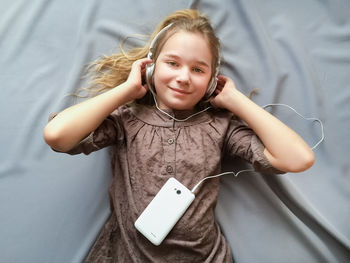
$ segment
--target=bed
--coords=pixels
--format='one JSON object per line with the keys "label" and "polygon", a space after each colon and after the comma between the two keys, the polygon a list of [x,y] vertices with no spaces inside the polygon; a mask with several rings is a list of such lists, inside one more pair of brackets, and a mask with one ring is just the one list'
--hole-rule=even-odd
{"label": "bed", "polygon": [[[50,113],[59,111],[75,103],[70,94],[85,84],[84,69],[87,64],[101,55],[119,51],[119,42],[127,38],[126,44],[131,46],[143,43],[143,35],[149,34],[160,19],[176,9],[195,8],[208,15],[222,43],[222,73],[233,78],[239,90],[247,94],[256,88],[259,91],[251,99],[261,106],[273,103],[288,104],[304,116],[318,118],[323,122],[324,139],[315,150],[316,162],[312,168],[300,174],[273,175],[253,173],[242,173],[238,176],[227,175],[221,178],[221,191],[216,210],[216,216],[233,252],[234,261],[239,263],[266,262],[350,262],[350,168],[349,164],[350,134],[350,20],[348,13],[350,2],[345,0],[266,1],[252,0],[145,1],[109,0],[46,1],[3,0],[0,4],[0,81],[1,85],[0,106],[1,125],[0,149],[0,262],[15,263],[41,263],[82,262],[109,214],[108,186],[111,178],[107,149],[88,155],[70,156],[53,152],[44,142],[42,132]],[[314,121],[306,121],[286,107],[274,106],[267,109],[296,130],[310,145],[315,145],[322,137],[321,125]],[[223,160],[223,171],[237,171],[250,168],[241,160]]]}

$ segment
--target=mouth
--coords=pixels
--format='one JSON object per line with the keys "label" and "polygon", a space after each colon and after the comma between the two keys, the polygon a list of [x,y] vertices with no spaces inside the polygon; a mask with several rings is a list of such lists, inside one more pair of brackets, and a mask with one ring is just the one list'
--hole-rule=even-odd
{"label": "mouth", "polygon": [[182,89],[175,88],[169,87],[171,90],[178,94],[185,95],[189,94],[191,93],[187,91]]}

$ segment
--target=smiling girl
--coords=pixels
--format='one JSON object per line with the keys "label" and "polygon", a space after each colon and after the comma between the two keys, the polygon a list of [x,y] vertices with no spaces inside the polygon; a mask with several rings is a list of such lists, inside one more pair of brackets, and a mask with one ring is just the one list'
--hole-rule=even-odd
{"label": "smiling girl", "polygon": [[204,97],[210,79],[213,71],[211,66],[212,56],[206,40],[200,33],[194,33],[185,31],[176,33],[168,39],[158,57],[155,68],[154,84],[156,88],[157,98],[159,107],[165,109],[173,109],[178,110],[193,109],[198,102]]}
{"label": "smiling girl", "polygon": [[[110,186],[112,204],[110,217],[89,254],[86,262],[233,262],[230,248],[213,217],[219,189],[219,179],[215,178],[207,181],[198,188],[194,201],[160,246],[154,246],[134,228],[134,222],[168,179],[174,177],[190,189],[205,177],[220,173],[222,157],[239,156],[250,162],[257,171],[268,173],[299,172],[311,167],[314,161],[313,151],[295,132],[243,95],[235,86],[234,82],[228,77],[217,74],[219,65],[219,42],[207,18],[194,10],[180,10],[169,15],[156,29],[146,46],[103,58],[95,63],[96,75],[91,89],[99,94],[81,103],[66,109],[56,115],[45,127],[44,136],[47,143],[55,150],[72,154],[83,153],[87,154],[108,146],[113,145],[112,166],[114,176]],[[149,67],[153,68],[146,84],[143,80]],[[152,59],[146,57],[152,51]],[[152,47],[152,39],[157,39]]]}

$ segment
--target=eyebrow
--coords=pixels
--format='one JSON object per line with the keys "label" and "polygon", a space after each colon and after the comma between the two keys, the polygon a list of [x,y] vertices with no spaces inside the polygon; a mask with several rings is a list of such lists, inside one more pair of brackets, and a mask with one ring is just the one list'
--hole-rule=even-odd
{"label": "eyebrow", "polygon": [[[168,58],[179,59],[181,59],[181,57],[177,55],[173,54],[165,54],[164,56]],[[210,68],[210,66],[206,62],[201,60],[197,60],[196,63],[197,64],[201,65],[205,67]]]}

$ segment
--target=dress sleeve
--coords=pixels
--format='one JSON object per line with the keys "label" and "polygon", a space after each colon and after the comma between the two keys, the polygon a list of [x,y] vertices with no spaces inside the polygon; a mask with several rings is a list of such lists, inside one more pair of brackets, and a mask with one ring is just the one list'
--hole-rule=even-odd
{"label": "dress sleeve", "polygon": [[232,158],[235,156],[239,156],[253,165],[254,169],[259,172],[266,173],[281,174],[285,172],[279,170],[273,167],[269,161],[266,157],[263,152],[265,147],[259,138],[254,131],[237,118],[233,117],[230,122],[228,130],[226,134],[224,145],[224,154]]}
{"label": "dress sleeve", "polygon": [[[124,140],[124,134],[120,119],[117,113],[118,112],[114,112],[106,118],[95,131],[92,132],[69,151],[64,152],[73,155],[83,153],[87,155],[93,152]],[[49,120],[53,119],[57,114],[50,114]],[[54,149],[54,151],[59,152]]]}

